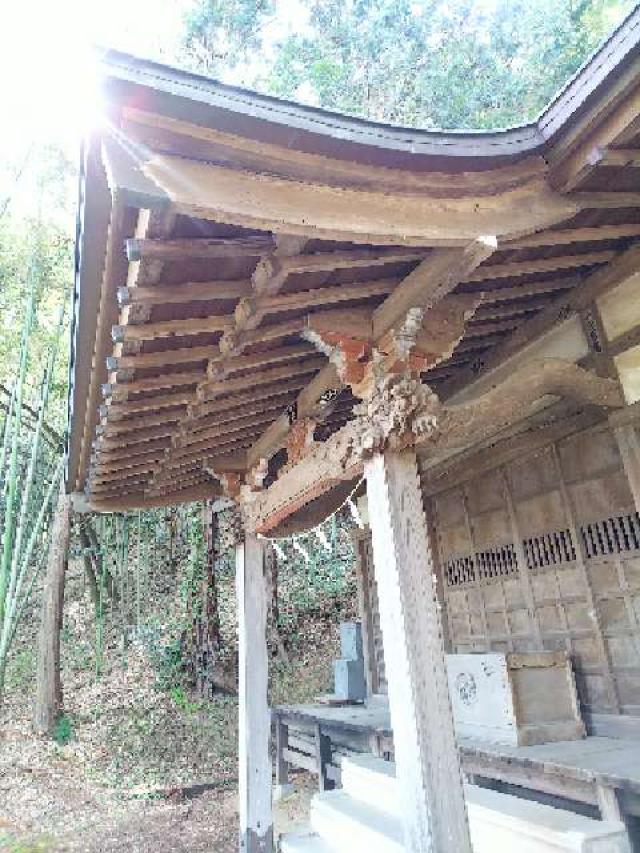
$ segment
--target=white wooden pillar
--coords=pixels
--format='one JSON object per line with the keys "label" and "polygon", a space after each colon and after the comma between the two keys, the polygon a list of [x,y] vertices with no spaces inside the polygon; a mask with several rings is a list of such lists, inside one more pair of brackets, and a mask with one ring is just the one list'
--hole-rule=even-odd
{"label": "white wooden pillar", "polygon": [[236,585],[239,639],[239,795],[240,853],[273,853],[272,790],[272,767],[269,746],[271,722],[267,698],[268,678],[268,659],[266,638],[267,620],[266,585],[263,568],[263,544],[255,535],[247,533],[244,541],[236,546]]}
{"label": "white wooden pillar", "polygon": [[391,720],[394,736],[396,767],[405,827],[405,847],[412,853],[470,853],[471,849],[459,758],[454,736],[452,712],[448,689],[440,610],[437,601],[433,559],[419,484],[416,455],[413,451],[378,454],[365,463],[369,512],[388,685]]}

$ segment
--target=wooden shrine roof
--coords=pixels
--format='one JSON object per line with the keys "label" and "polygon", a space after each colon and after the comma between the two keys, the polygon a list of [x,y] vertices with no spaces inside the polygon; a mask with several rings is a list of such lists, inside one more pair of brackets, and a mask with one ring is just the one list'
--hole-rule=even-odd
{"label": "wooden shrine roof", "polygon": [[309,316],[343,308],[335,323],[348,322],[373,310],[383,325],[410,308],[420,276],[438,270],[446,296],[469,296],[475,310],[453,352],[435,360],[422,378],[445,400],[459,395],[488,367],[531,339],[528,331],[554,321],[586,279],[615,262],[640,238],[640,12],[634,13],[533,124],[501,132],[447,133],[407,130],[344,117],[239,90],[163,66],[112,53],[105,59],[106,124],[87,141],[83,162],[77,250],[76,302],[67,488],[85,492],[95,508],[114,509],[162,504],[220,494],[220,477],[242,473],[260,460],[278,458],[292,420],[312,413],[317,419],[316,438],[327,436],[350,418],[355,397],[341,385],[334,366],[308,339]]}

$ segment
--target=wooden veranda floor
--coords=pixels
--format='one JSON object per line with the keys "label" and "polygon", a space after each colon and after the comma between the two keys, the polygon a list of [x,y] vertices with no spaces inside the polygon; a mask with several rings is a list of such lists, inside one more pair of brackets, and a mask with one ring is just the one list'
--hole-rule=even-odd
{"label": "wooden veranda floor", "polygon": [[[640,816],[640,740],[620,739],[593,736],[582,740],[565,741],[532,746],[514,747],[461,737],[459,745],[463,768],[467,774],[521,787],[532,791],[598,807],[604,817],[611,817],[617,801],[625,814]],[[279,706],[273,712],[276,720],[292,730],[321,731],[340,752],[342,747],[351,743],[362,751],[377,740],[390,738],[392,733],[388,704],[382,697],[366,705],[335,707],[320,704]],[[290,739],[296,743],[296,735]],[[288,756],[291,751],[285,746]]]}

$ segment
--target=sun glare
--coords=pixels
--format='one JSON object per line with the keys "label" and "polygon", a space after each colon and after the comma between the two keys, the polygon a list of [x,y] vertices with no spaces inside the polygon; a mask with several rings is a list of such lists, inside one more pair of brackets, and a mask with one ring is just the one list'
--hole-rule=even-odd
{"label": "sun glare", "polygon": [[12,3],[3,13],[3,26],[0,35],[0,75],[4,113],[10,119],[4,129],[15,146],[50,140],[64,144],[76,142],[99,118],[96,55],[92,50],[86,25],[86,6],[73,0],[62,3]]}

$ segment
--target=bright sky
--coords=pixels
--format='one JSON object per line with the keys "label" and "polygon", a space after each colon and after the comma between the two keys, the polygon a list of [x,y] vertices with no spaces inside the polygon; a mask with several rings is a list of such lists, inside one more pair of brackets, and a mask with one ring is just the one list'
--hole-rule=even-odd
{"label": "bright sky", "polygon": [[93,46],[114,47],[141,55],[160,55],[163,44],[171,51],[181,30],[182,13],[192,4],[190,0],[58,0],[20,0],[5,5],[0,32],[0,93],[4,118],[1,145],[17,146],[17,152],[32,138],[38,140],[54,138],[64,141],[76,140],[88,122],[93,121],[98,110],[94,92],[95,79]]}
{"label": "bright sky", "polygon": [[[52,142],[62,145],[70,158],[75,159],[83,133],[100,119],[96,82],[96,47],[112,48],[170,63],[177,52],[185,14],[196,4],[197,0],[15,0],[7,1],[2,11],[0,30],[0,100],[4,117],[0,139],[0,201],[14,181],[14,173],[32,143]],[[277,17],[264,34],[267,43],[293,28],[299,29],[305,25],[300,0],[280,0]],[[30,193],[28,175],[20,180],[22,198]],[[237,82],[231,76],[227,82]]]}

